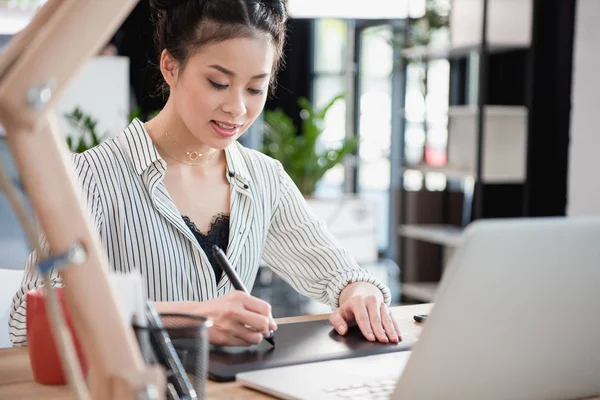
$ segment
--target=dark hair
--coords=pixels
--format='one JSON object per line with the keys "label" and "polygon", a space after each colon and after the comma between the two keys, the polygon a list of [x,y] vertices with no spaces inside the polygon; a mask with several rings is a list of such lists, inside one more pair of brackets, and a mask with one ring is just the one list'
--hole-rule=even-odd
{"label": "dark hair", "polygon": [[[156,27],[155,32],[155,42],[159,56],[164,49],[184,68],[191,55],[200,47],[207,44],[224,41],[231,38],[254,37],[257,32],[267,33],[275,46],[276,52],[272,78],[272,89],[275,82],[275,76],[283,60],[283,48],[285,40],[287,14],[283,0],[150,0],[154,13]],[[163,93],[168,91],[168,87],[163,83]]]}

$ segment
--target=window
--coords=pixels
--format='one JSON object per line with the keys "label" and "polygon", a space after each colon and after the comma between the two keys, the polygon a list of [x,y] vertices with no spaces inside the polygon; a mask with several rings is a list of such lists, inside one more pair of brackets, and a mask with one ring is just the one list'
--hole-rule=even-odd
{"label": "window", "polygon": [[[315,51],[313,85],[313,100],[316,107],[323,107],[336,96],[344,93],[346,89],[345,76],[345,65],[347,46],[347,34],[348,26],[345,21],[334,19],[320,19],[315,21]],[[346,130],[346,99],[339,99],[326,114],[325,127],[318,144],[321,148],[338,147],[345,138]],[[344,192],[344,166],[340,164],[327,172],[319,183],[315,194],[322,196],[338,195]]]}
{"label": "window", "polygon": [[[427,62],[412,62],[407,65],[405,145],[404,151],[405,165],[410,166],[426,165],[431,166],[444,166],[447,160],[449,79],[450,67],[448,60],[435,60]],[[423,176],[428,190],[444,190],[446,182],[439,174],[422,174],[417,171],[407,171],[404,176],[405,190],[421,190]],[[421,184],[418,184],[418,176],[420,176]]]}
{"label": "window", "polygon": [[40,6],[44,4],[47,0],[0,0],[0,35],[14,35],[28,25]]}
{"label": "window", "polygon": [[[360,139],[359,150],[355,164],[357,173],[356,186],[354,190],[362,196],[373,200],[377,210],[377,230],[378,246],[381,251],[388,247],[389,212],[390,164],[392,94],[393,48],[391,44],[392,28],[387,24],[375,24],[369,27],[350,25],[346,21],[331,19],[320,19],[315,22],[315,71],[313,83],[314,102],[318,106],[322,106],[329,102],[334,96],[344,92],[351,82],[346,81],[351,75],[345,70],[348,60],[348,45],[347,38],[354,34],[360,52],[352,57],[358,64],[358,86],[354,88],[357,104],[355,123],[355,133]],[[339,100],[330,110],[326,118],[325,130],[320,146],[338,146],[346,135],[346,100]],[[317,188],[316,194],[320,196],[340,195],[344,192],[344,165],[339,165],[327,172]]]}
{"label": "window", "polygon": [[359,110],[358,133],[360,140],[360,144],[358,164],[358,184],[357,191],[360,195],[370,199],[376,204],[377,216],[377,232],[378,246],[380,250],[387,248],[389,241],[388,235],[389,223],[389,195],[391,167],[390,162],[390,155],[392,120],[392,75],[394,64],[393,48],[391,44],[392,34],[392,27],[386,24],[370,27],[360,30],[359,79],[360,84],[357,93],[359,97]]}
{"label": "window", "polygon": [[403,19],[409,16],[416,19],[424,14],[427,0],[370,0],[366,8],[364,0],[287,0],[289,15],[294,18],[333,18],[356,19]]}

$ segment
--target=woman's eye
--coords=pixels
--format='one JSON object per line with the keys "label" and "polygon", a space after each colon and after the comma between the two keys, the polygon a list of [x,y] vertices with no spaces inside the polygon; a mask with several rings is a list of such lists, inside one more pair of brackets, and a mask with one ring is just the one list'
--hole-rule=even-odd
{"label": "woman's eye", "polygon": [[255,95],[260,95],[264,92],[263,91],[262,89],[248,89],[250,93],[254,94]]}
{"label": "woman's eye", "polygon": [[209,80],[210,83],[215,89],[222,90],[226,89],[228,86],[229,85],[225,85],[219,84],[211,80]]}

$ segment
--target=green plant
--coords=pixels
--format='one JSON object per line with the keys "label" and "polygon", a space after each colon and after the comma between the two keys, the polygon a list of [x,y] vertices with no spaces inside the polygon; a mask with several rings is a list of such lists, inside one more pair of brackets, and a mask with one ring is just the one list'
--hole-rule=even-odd
{"label": "green plant", "polygon": [[409,21],[409,32],[408,46],[424,45],[428,45],[430,42],[432,34],[436,31],[443,28],[447,28],[449,23],[449,9],[450,5],[447,0],[432,0],[427,1],[425,15],[419,19]]}
{"label": "green plant", "polygon": [[77,106],[72,112],[64,114],[71,127],[76,130],[78,134],[74,136],[70,135],[67,138],[67,145],[72,152],[81,153],[99,144],[106,134],[100,136],[97,132],[97,120],[91,116],[86,114]]}
{"label": "green plant", "polygon": [[[406,32],[398,37],[387,40],[391,45],[400,49],[408,48],[416,46],[426,46],[430,44],[433,35],[449,28],[450,4],[450,0],[427,0],[425,12],[420,18],[408,18],[406,21],[408,28]],[[386,26],[382,26],[380,30],[386,30]]]}
{"label": "green plant", "polygon": [[142,115],[142,112],[140,107],[135,107],[137,108],[132,109],[128,116],[128,119],[130,123],[136,118],[140,119],[142,122],[146,122],[151,119],[155,117],[161,111],[159,110],[155,110],[148,113],[148,115]]}
{"label": "green plant", "polygon": [[320,144],[318,140],[324,129],[325,116],[334,103],[345,96],[340,95],[335,97],[322,108],[316,108],[305,98],[301,98],[297,101],[301,108],[302,125],[299,133],[292,119],[280,109],[272,111],[265,111],[264,122],[265,122],[263,152],[281,162],[285,170],[305,196],[313,195],[318,182],[329,169],[342,162],[344,158],[355,150],[358,144],[358,138],[348,139],[336,148],[326,148],[319,150]]}
{"label": "green plant", "polygon": [[[108,134],[99,135],[97,132],[97,120],[90,115],[85,113],[77,106],[73,111],[64,114],[69,124],[78,134],[66,136],[67,145],[72,152],[81,153],[99,144]],[[140,108],[134,108],[128,115],[129,123],[138,118],[144,121]],[[159,110],[149,113],[148,120],[159,114]]]}

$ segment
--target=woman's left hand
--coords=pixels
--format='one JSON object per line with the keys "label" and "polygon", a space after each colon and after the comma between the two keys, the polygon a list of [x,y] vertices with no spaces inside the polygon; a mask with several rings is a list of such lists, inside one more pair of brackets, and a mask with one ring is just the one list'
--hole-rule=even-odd
{"label": "woman's left hand", "polygon": [[378,341],[384,343],[398,343],[401,339],[399,328],[394,320],[390,310],[383,300],[383,296],[378,288],[370,283],[362,282],[358,282],[349,285],[345,288],[340,295],[340,307],[335,311],[330,314],[329,321],[340,335],[345,335],[348,331],[348,327],[357,324],[364,336],[370,341]]}

